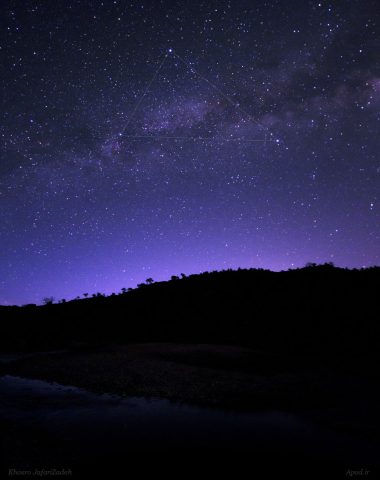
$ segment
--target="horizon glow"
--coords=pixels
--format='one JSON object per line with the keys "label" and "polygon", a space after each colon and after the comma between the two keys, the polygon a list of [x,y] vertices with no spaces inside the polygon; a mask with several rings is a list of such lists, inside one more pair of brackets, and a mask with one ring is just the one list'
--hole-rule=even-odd
{"label": "horizon glow", "polygon": [[70,299],[85,293],[110,293],[133,287],[151,277],[159,282],[175,275],[231,268],[263,268],[278,271],[302,266],[309,262],[332,262],[339,267],[358,267],[380,265],[380,165],[379,156],[380,66],[376,48],[379,38],[376,28],[377,2],[290,3],[247,1],[191,4],[165,0],[159,10],[152,0],[135,3],[67,2],[60,0],[53,3],[36,1],[21,3],[6,1],[0,21],[4,33],[3,100],[0,155],[0,305],[41,303],[43,296]]}

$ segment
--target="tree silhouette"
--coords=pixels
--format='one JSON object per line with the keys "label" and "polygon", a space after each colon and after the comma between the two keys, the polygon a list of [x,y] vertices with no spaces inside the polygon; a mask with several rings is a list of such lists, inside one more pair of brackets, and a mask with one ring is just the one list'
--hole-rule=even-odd
{"label": "tree silhouette", "polygon": [[55,300],[54,297],[45,297],[43,298],[43,302],[45,305],[49,305],[53,304],[54,300]]}
{"label": "tree silhouette", "polygon": [[[252,346],[272,345],[273,349],[290,348],[312,349],[319,352],[325,349],[350,350],[359,343],[367,348],[370,343],[374,347],[380,335],[380,327],[373,314],[376,310],[376,295],[375,284],[379,281],[380,267],[351,269],[343,269],[326,263],[295,268],[288,272],[273,272],[261,269],[226,270],[222,272],[206,272],[190,275],[182,282],[175,275],[167,282],[155,281],[155,288],[147,288],[150,282],[137,284],[139,288],[128,288],[121,290],[129,295],[120,296],[89,293],[85,302],[71,298],[64,302],[62,298],[45,297],[35,309],[0,306],[0,316],[8,319],[6,323],[0,322],[7,332],[7,336],[0,332],[0,345],[6,345],[12,336],[15,349],[20,335],[27,339],[32,324],[29,319],[39,320],[33,326],[33,342],[54,346],[56,342],[69,342],[73,339],[86,338],[90,342],[106,338],[111,341],[153,341],[158,340],[206,342],[241,342]],[[252,291],[255,291],[255,310],[265,313],[268,321],[252,321]],[[165,323],[156,322],[157,313],[164,315]],[[239,305],[239,315],[234,319],[236,305]],[[297,303],[290,292],[297,292]],[[80,322],[67,320],[76,317],[80,318]],[[177,321],[181,310],[181,322]],[[305,320],[305,311],[310,312]],[[317,305],[314,310],[309,305]],[[351,319],[344,322],[340,319]]]}
{"label": "tree silhouette", "polygon": [[153,278],[150,278],[150,277],[146,279],[146,283],[148,284],[152,284],[154,282]]}
{"label": "tree silhouette", "polygon": [[313,268],[317,266],[317,264],[313,262],[308,262],[305,264],[305,268]]}

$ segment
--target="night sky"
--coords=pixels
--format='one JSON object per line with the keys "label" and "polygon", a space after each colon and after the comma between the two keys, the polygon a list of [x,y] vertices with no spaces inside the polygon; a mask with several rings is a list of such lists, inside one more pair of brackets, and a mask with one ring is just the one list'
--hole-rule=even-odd
{"label": "night sky", "polygon": [[380,112],[380,5],[378,0],[316,1],[168,1],[4,0],[1,9],[1,81],[2,85],[0,187],[0,304],[40,303],[44,296],[69,299],[87,292],[118,292],[123,287],[132,287],[150,277],[160,281],[174,275],[241,267],[267,268],[277,270],[302,266],[307,262],[333,262],[338,266],[359,267],[379,264],[380,252]]}

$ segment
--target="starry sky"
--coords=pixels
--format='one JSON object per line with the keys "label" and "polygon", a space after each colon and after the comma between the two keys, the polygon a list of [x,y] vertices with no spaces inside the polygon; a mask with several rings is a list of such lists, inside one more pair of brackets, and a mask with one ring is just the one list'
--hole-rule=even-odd
{"label": "starry sky", "polygon": [[380,252],[380,110],[380,5],[378,0],[313,1],[239,0],[235,1],[103,0],[6,0],[2,1],[0,46],[2,97],[0,132],[0,304],[40,303],[44,296],[69,299],[88,292],[117,292],[150,278],[163,281],[173,275],[240,267],[279,270],[302,266],[307,262],[333,262],[338,266],[359,267],[379,264]]}

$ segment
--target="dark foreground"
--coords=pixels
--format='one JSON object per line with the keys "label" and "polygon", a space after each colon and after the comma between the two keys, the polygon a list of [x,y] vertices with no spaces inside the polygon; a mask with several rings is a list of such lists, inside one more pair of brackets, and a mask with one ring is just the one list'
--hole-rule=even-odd
{"label": "dark foreground", "polygon": [[[326,264],[285,272],[246,270],[204,273],[157,283],[148,282],[136,289],[107,297],[98,294],[91,298],[42,306],[0,307],[0,350],[5,361],[0,366],[2,472],[7,476],[10,470],[30,472],[36,468],[69,468],[77,478],[101,472],[103,479],[145,475],[180,478],[191,472],[192,479],[207,475],[237,478],[320,478],[377,477],[380,460],[380,373],[380,309],[378,299],[380,268],[345,270]],[[87,392],[75,390],[69,393],[58,385],[81,387]],[[57,382],[58,386],[31,382],[27,379]],[[110,400],[100,396],[106,393],[116,395]]]}
{"label": "dark foreground", "polygon": [[[236,475],[239,469],[250,468],[254,478],[272,477],[281,470],[295,477],[313,478],[325,473],[324,478],[347,478],[347,472],[366,468],[376,479],[379,463],[379,379],[375,368],[369,368],[374,359],[361,357],[332,364],[325,358],[274,355],[247,348],[216,345],[153,344],[135,344],[29,356],[3,364],[1,373],[9,375],[0,377],[2,430],[1,436],[4,453],[3,471],[13,468],[27,471],[42,468],[70,469],[77,478],[90,476],[90,471],[121,472],[138,467],[143,472],[151,469],[175,476],[180,474],[176,467],[188,471],[193,469],[227,470]],[[36,382],[28,382],[21,378],[35,378],[83,388],[94,393]]]}

